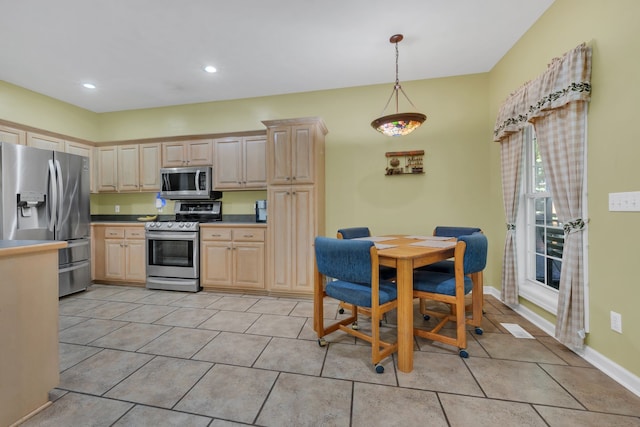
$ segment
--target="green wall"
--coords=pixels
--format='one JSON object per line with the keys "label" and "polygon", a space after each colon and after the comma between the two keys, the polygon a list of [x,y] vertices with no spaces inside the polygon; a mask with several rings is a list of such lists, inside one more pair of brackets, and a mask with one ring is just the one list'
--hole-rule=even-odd
{"label": "green wall", "polygon": [[[552,58],[560,56],[584,41],[593,47],[592,78],[592,95],[588,115],[588,214],[590,221],[588,226],[589,252],[589,314],[590,332],[586,341],[590,347],[635,374],[640,376],[640,312],[635,305],[640,298],[640,288],[636,271],[640,230],[633,222],[640,219],[638,212],[608,212],[608,192],[640,191],[640,178],[637,162],[640,157],[639,128],[635,123],[640,95],[640,28],[636,20],[640,13],[640,2],[633,0],[617,0],[609,2],[598,0],[556,0],[552,6],[490,72],[489,109],[492,123],[503,100],[515,89],[543,72]],[[502,209],[499,150],[498,143],[492,143],[490,151],[489,169],[490,189],[490,217],[499,219]],[[488,283],[499,285],[497,254],[503,249],[496,243],[505,237],[504,219],[492,223],[490,234],[493,238],[492,261],[495,265]],[[610,330],[610,314],[612,310],[622,314],[623,334]]]}
{"label": "green wall", "polygon": [[[489,73],[401,83],[419,110],[429,116],[426,124],[411,135],[395,139],[376,134],[368,124],[380,114],[393,83],[335,90],[101,114],[95,114],[7,84],[0,82],[0,118],[102,143],[123,140],[207,133],[223,133],[264,129],[261,120],[322,116],[329,130],[326,142],[326,235],[333,235],[340,226],[368,225],[374,233],[430,233],[437,224],[474,225],[482,227],[490,241],[489,261],[485,276],[485,285],[499,288],[505,230],[501,193],[499,147],[492,140],[492,130],[499,105],[514,89],[540,74],[553,57],[559,56],[586,40],[593,48],[593,95],[589,110],[588,137],[590,333],[587,344],[594,350],[640,376],[640,333],[633,327],[640,324],[640,313],[633,307],[640,294],[634,267],[640,228],[628,225],[639,214],[607,212],[608,192],[640,190],[636,164],[640,151],[637,144],[639,129],[632,125],[639,90],[640,62],[637,55],[640,32],[634,18],[640,14],[640,1],[620,0],[605,3],[600,0],[558,0]],[[154,214],[154,195],[92,195],[92,213],[112,214],[114,204],[121,204],[121,213]],[[384,176],[385,151],[425,149],[424,176]],[[227,192],[224,196],[224,213],[253,213],[253,201],[264,197],[264,192]],[[609,310],[623,314],[623,335],[609,330]]]}

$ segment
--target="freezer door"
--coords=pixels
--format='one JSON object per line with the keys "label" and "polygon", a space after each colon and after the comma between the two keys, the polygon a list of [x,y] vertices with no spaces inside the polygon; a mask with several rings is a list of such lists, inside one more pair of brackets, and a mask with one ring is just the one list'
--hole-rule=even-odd
{"label": "freezer door", "polygon": [[48,161],[53,159],[53,152],[46,150],[6,143],[0,143],[0,211],[2,215],[0,223],[0,238],[7,240],[51,240],[55,237],[51,218],[52,201],[49,195],[52,179]]}
{"label": "freezer door", "polygon": [[90,186],[90,165],[87,157],[66,153],[54,152],[54,160],[57,177],[57,185],[59,196],[55,235],[55,240],[66,240],[83,238],[90,236]]}

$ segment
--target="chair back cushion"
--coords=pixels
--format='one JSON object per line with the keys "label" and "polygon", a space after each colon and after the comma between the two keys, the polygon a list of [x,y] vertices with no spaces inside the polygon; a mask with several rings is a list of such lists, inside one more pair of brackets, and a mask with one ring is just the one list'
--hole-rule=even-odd
{"label": "chair back cushion", "polygon": [[458,241],[463,241],[466,243],[466,247],[464,255],[464,275],[478,272],[484,270],[486,266],[488,245],[487,237],[482,232],[477,232],[469,235],[462,235],[458,237]]}
{"label": "chair back cushion", "polygon": [[350,228],[344,228],[337,230],[342,236],[343,239],[351,239],[364,237],[368,237],[371,235],[368,227],[354,227]]}
{"label": "chair back cushion", "polygon": [[434,231],[434,236],[453,237],[458,237],[464,235],[468,235],[472,234],[476,232],[481,232],[481,229],[476,227],[467,227],[445,226],[437,226]]}
{"label": "chair back cushion", "polygon": [[361,284],[371,285],[372,271],[372,265],[370,249],[375,244],[371,241],[351,240],[346,240],[323,237],[316,237],[315,244],[316,261],[318,270],[322,275],[344,281]]}

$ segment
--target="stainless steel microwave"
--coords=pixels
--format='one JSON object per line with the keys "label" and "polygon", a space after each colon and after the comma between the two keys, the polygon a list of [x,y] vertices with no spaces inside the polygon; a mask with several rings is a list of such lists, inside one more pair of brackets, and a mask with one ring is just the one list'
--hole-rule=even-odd
{"label": "stainless steel microwave", "polygon": [[213,171],[211,166],[197,166],[196,167],[160,168],[161,188],[161,196],[165,198],[173,200],[196,199],[217,199],[221,197],[222,193],[213,191]]}

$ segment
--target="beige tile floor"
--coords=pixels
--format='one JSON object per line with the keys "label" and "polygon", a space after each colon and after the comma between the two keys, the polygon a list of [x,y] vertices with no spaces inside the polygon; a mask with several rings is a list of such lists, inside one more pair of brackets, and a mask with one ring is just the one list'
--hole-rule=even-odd
{"label": "beige tile floor", "polygon": [[[60,300],[60,385],[50,394],[54,403],[22,425],[33,426],[297,426],[640,426],[640,399],[492,297],[486,296],[483,336],[468,332],[470,358],[461,360],[454,348],[417,339],[413,373],[398,372],[395,358],[384,360],[385,373],[376,375],[370,362],[370,346],[338,331],[328,336],[329,347],[319,347],[312,329],[312,301],[304,300],[202,292],[195,294],[149,290],[141,288],[94,285],[87,291]],[[536,339],[517,339],[500,326],[501,322],[518,323]],[[391,312],[383,333],[394,335],[394,320]],[[337,316],[337,304],[326,303],[327,316]],[[416,312],[416,326],[424,321]]]}

